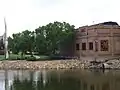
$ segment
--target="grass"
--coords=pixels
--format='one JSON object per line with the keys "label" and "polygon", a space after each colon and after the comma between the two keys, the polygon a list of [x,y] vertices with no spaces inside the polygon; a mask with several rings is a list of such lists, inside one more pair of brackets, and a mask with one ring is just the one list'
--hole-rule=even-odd
{"label": "grass", "polygon": [[[51,60],[49,61],[54,60],[60,60],[61,58],[62,57],[53,56],[52,58],[52,56],[38,55],[33,55],[33,57],[30,56],[32,55],[24,55],[22,58],[20,54],[16,55],[18,54],[10,54],[8,60],[21,60],[34,61],[44,61],[48,60],[46,61]],[[0,55],[0,60],[5,60],[5,55]]]}
{"label": "grass", "polygon": [[4,60],[5,59],[5,55],[0,55],[0,60]]}
{"label": "grass", "polygon": [[[38,56],[40,55],[34,55],[34,57],[31,57],[31,55],[24,55],[22,58],[20,54],[16,55],[18,54],[10,54],[9,57],[8,61],[9,60],[26,60],[31,61],[42,60],[46,60],[50,59],[49,56],[42,55]],[[0,55],[0,60],[5,60],[5,55]]]}

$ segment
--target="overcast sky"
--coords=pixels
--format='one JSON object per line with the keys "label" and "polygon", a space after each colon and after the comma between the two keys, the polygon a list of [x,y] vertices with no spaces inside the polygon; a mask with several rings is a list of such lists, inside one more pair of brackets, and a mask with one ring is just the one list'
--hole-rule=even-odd
{"label": "overcast sky", "polygon": [[92,25],[94,20],[94,23],[98,23],[106,21],[114,21],[118,22],[119,25],[120,23],[120,10],[119,12],[120,6],[120,1],[118,0],[0,0],[0,34],[1,36],[4,32],[4,17],[5,15],[8,29],[8,35],[12,35],[12,33],[15,33],[20,32],[27,29],[29,30],[33,30],[38,27],[42,25],[45,25],[51,22],[58,21],[65,21],[76,26],[76,28],[85,25]]}

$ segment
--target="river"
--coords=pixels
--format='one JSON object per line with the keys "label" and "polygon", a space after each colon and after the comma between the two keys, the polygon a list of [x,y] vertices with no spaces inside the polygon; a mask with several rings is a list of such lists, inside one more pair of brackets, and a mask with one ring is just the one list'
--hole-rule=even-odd
{"label": "river", "polygon": [[120,71],[114,70],[115,71],[108,70],[104,71],[92,70],[39,70],[35,71],[29,70],[0,70],[0,90],[120,90]]}

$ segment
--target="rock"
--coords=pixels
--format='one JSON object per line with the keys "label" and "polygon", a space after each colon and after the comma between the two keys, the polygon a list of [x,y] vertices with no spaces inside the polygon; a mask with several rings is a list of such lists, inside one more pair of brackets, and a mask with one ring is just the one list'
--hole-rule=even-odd
{"label": "rock", "polygon": [[[39,69],[78,69],[76,68],[83,69],[91,69],[96,68],[98,69],[102,67],[102,63],[101,63],[97,65],[93,65],[89,62],[91,61],[83,60],[78,60],[74,59],[76,60],[62,60],[46,61],[30,61],[20,60],[16,61],[18,60],[14,61],[0,61],[0,69],[34,69],[32,70]],[[120,61],[115,59],[113,60],[107,61],[104,63],[105,67],[105,68],[116,69],[114,68],[120,69]]]}
{"label": "rock", "polygon": [[105,68],[106,69],[110,69],[110,65],[106,63],[103,63]]}

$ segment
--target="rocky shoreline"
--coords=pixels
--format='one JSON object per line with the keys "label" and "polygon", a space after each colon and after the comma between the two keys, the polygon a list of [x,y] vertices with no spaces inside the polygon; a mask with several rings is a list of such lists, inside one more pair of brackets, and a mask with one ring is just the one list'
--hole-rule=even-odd
{"label": "rocky shoreline", "polygon": [[10,60],[4,61],[0,61],[0,69],[5,69],[14,70],[12,69],[19,70],[24,70],[28,69],[32,70],[45,69],[99,69],[103,66],[101,65],[104,64],[106,70],[107,69],[120,69],[120,60],[115,59],[113,60],[107,61],[103,63],[103,61],[102,63],[94,64],[89,61],[75,60],[62,60],[46,61],[32,61],[20,60],[8,61]]}
{"label": "rocky shoreline", "polygon": [[81,61],[77,60],[61,60],[47,61],[32,61],[20,60],[16,60],[14,61],[0,61],[0,69],[18,69],[16,70],[20,69],[24,69],[22,70],[26,69],[30,69],[34,70],[39,69],[66,69],[79,68],[84,68],[82,67],[81,67],[81,63],[82,65]]}

